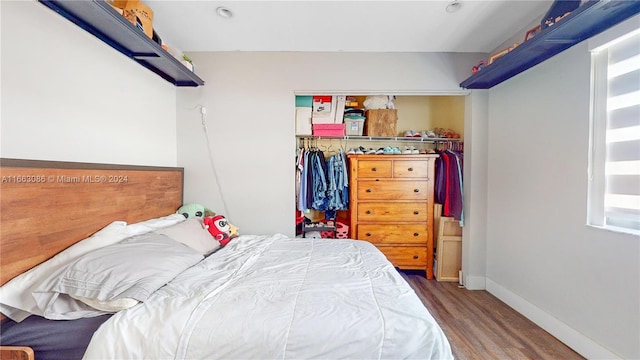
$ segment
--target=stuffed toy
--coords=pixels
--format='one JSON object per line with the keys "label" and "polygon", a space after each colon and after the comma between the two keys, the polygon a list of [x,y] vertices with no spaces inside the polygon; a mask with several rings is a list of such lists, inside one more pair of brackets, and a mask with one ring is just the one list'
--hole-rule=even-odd
{"label": "stuffed toy", "polygon": [[234,225],[229,223],[230,231],[230,239],[232,239],[238,236],[239,236],[239,228]]}
{"label": "stuffed toy", "polygon": [[211,217],[205,217],[204,222],[205,226],[213,237],[220,242],[220,246],[225,246],[231,239],[239,235],[238,228],[230,224],[224,216],[220,215],[218,215]]}
{"label": "stuffed toy", "polygon": [[193,203],[191,204],[185,204],[178,209],[176,213],[182,214],[186,219],[195,217],[202,218],[208,216],[212,216],[216,215],[214,212],[204,207],[203,205]]}

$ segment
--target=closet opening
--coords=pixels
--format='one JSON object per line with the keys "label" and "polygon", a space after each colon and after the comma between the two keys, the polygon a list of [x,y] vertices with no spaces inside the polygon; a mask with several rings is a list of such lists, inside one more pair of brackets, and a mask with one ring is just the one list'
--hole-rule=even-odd
{"label": "closet opening", "polygon": [[[295,118],[296,122],[296,233],[298,237],[327,238],[349,238],[372,241],[398,268],[423,269],[428,278],[435,277],[441,281],[457,281],[461,265],[462,234],[461,227],[464,223],[462,185],[464,144],[465,94],[427,95],[337,95],[329,93],[296,94]],[[367,166],[377,167],[375,175],[361,177]],[[415,170],[425,168],[419,176]],[[358,162],[359,170],[352,167]],[[364,211],[360,215],[353,211]]]}

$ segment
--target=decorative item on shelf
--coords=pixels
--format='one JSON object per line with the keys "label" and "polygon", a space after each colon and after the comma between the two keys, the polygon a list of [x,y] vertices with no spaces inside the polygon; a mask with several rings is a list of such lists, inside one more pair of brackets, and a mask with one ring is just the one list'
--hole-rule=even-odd
{"label": "decorative item on shelf", "polygon": [[482,70],[487,65],[485,61],[484,60],[480,60],[477,64],[472,67],[472,73],[475,74]]}
{"label": "decorative item on shelf", "polygon": [[170,45],[164,44],[163,43],[162,48],[166,51],[181,63],[189,70],[193,72],[195,72],[195,68],[191,59],[180,50]]}
{"label": "decorative item on shelf", "polygon": [[548,11],[543,17],[541,22],[541,26],[543,29],[553,25],[569,14],[576,9],[581,5],[581,0],[555,0]]}
{"label": "decorative item on shelf", "polygon": [[489,64],[491,64],[508,53],[514,49],[519,45],[518,43],[514,43],[514,45],[513,46],[502,50],[496,53],[489,58]]}
{"label": "decorative item on shelf", "polygon": [[146,34],[149,38],[153,38],[153,13],[152,9],[141,1],[137,0],[112,0],[107,3],[117,10],[130,22]]}
{"label": "decorative item on shelf", "polygon": [[537,34],[541,31],[541,25],[538,25],[530,29],[526,32],[524,40],[525,42],[528,40],[532,39]]}
{"label": "decorative item on shelf", "polygon": [[182,64],[186,67],[191,71],[194,72],[195,70],[192,60],[186,55],[183,55],[183,59],[181,60]]}
{"label": "decorative item on shelf", "polygon": [[152,35],[152,40],[162,47],[165,51],[166,51],[165,47],[159,34],[153,29]]}
{"label": "decorative item on shelf", "polygon": [[557,23],[563,18],[570,14],[570,12],[568,12],[564,14],[555,18],[556,19],[549,19],[545,21],[545,25],[548,27]]}

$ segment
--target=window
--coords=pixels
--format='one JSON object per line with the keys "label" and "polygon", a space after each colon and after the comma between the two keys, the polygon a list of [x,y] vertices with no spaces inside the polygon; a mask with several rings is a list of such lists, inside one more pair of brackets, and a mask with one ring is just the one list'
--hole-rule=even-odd
{"label": "window", "polygon": [[640,30],[636,29],[592,50],[592,105],[589,182],[589,209],[588,220],[589,224],[606,228],[640,234]]}

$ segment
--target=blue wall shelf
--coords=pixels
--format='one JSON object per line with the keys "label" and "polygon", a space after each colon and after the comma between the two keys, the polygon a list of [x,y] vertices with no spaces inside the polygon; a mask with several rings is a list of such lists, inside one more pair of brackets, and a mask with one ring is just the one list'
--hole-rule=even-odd
{"label": "blue wall shelf", "polygon": [[38,0],[42,3],[85,30],[94,35],[112,47],[176,86],[188,86],[193,87],[204,85],[204,81],[191,71],[154,41],[148,37],[122,16],[106,2],[97,0],[85,1],[70,0],[64,1]]}
{"label": "blue wall shelf", "polygon": [[555,24],[545,28],[531,39],[521,44],[461,83],[461,87],[467,89],[488,89],[536,65],[576,44],[601,32],[639,13],[640,9],[640,0],[594,0],[583,4]]}

